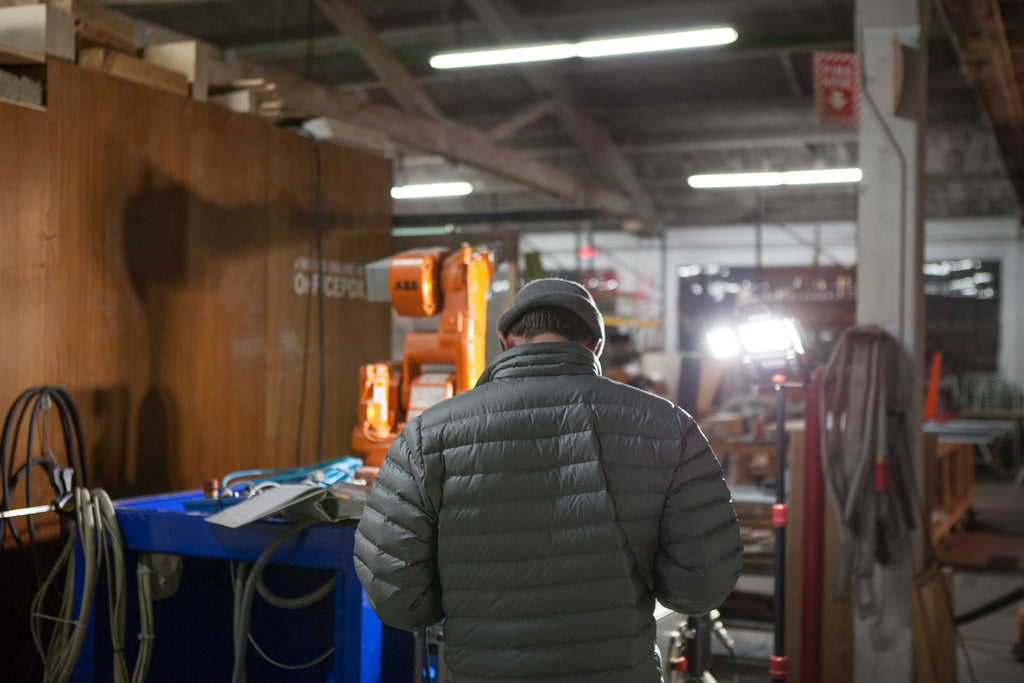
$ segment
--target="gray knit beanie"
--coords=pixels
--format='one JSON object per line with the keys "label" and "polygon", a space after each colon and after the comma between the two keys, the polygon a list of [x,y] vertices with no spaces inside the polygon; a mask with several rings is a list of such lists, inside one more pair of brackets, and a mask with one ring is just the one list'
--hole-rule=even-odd
{"label": "gray knit beanie", "polygon": [[532,281],[524,286],[515,296],[511,307],[500,316],[497,323],[497,329],[505,335],[518,319],[529,310],[543,306],[553,306],[565,309],[575,314],[584,321],[598,343],[595,354],[598,358],[602,354],[605,337],[603,318],[589,292],[582,286],[572,281],[555,278],[545,278]]}

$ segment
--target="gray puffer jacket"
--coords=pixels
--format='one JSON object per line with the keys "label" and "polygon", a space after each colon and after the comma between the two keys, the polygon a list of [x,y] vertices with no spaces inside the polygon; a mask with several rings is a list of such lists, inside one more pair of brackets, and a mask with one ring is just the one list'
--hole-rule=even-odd
{"label": "gray puffer jacket", "polygon": [[653,682],[661,680],[654,650],[656,627],[652,614],[655,599],[684,614],[699,615],[719,605],[732,589],[740,572],[742,550],[737,521],[719,463],[692,418],[666,400],[602,377],[595,356],[581,344],[556,342],[519,345],[495,357],[472,390],[445,401],[409,422],[386,456],[356,534],[354,563],[371,605],[384,623],[410,631],[444,620],[445,659],[454,681]]}

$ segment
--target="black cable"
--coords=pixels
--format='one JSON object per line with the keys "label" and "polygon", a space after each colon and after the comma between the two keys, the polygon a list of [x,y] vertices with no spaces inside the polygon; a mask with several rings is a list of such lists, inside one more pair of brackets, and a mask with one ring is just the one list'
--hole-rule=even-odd
{"label": "black cable", "polygon": [[245,664],[249,625],[254,595],[256,591],[256,584],[266,565],[274,554],[284,543],[300,534],[318,522],[314,518],[298,522],[273,540],[263,551],[248,573],[244,580],[236,580],[236,587],[242,586],[241,593],[236,595],[234,610],[234,634],[235,662],[231,679],[233,683],[242,683],[245,679]]}
{"label": "black cable", "polygon": [[[32,473],[34,468],[30,466],[33,460],[33,444],[35,432],[34,427],[43,400],[37,400],[33,405],[27,441],[26,454],[27,466],[22,471],[25,477],[26,507],[32,507]],[[45,577],[36,547],[34,516],[29,516],[26,523],[31,546],[33,559],[36,565],[37,575],[37,581],[41,581]],[[19,477],[15,477],[12,483],[16,483]]]}
{"label": "black cable", "polygon": [[[7,414],[0,439],[0,464],[2,468],[2,492],[0,496],[0,510],[10,510],[13,488],[24,479],[26,507],[33,507],[32,473],[37,466],[43,468],[50,477],[50,483],[58,497],[68,491],[61,491],[55,477],[60,465],[48,451],[38,458],[34,454],[36,422],[50,407],[56,410],[60,419],[67,465],[73,472],[71,486],[89,486],[89,481],[84,441],[79,414],[71,396],[62,387],[42,385],[30,388],[17,397]],[[6,519],[0,526],[0,545],[9,527],[18,549],[31,554],[40,584],[45,574],[38,551],[33,517],[29,516],[27,523],[28,545],[23,541],[12,519]],[[27,426],[28,431],[24,464],[15,468],[15,457],[22,426]],[[62,536],[66,531],[66,525],[62,523]],[[48,430],[44,426],[44,435],[48,437]]]}
{"label": "black cable", "polygon": [[313,69],[314,41],[315,35],[314,26],[315,0],[308,0],[307,7],[307,29],[305,57],[305,78],[308,80],[313,80]]}
{"label": "black cable", "polygon": [[80,477],[76,477],[75,485],[79,485],[84,488],[89,488],[90,486],[84,436],[79,413],[73,400],[66,390],[59,387],[51,387],[52,391],[51,397],[59,406],[58,414],[61,418],[63,431],[65,439],[65,450],[69,455],[69,463]]}
{"label": "black cable", "polygon": [[954,624],[960,625],[988,615],[997,610],[1010,604],[1015,603],[1024,597],[1024,587],[1013,590],[1005,595],[988,602],[963,614],[955,616]]}
{"label": "black cable", "polygon": [[291,130],[311,140],[315,149],[315,224],[318,273],[317,299],[318,313],[319,377],[320,404],[319,409],[317,447],[317,462],[323,462],[323,440],[325,420],[326,388],[324,298],[324,269],[323,246],[322,205],[322,146],[318,137],[307,129],[292,126]]}

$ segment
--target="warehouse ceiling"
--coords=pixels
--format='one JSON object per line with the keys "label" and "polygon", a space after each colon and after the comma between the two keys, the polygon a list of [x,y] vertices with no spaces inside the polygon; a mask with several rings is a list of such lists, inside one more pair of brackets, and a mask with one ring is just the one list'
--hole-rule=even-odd
{"label": "warehouse ceiling", "polygon": [[[124,0],[104,3],[133,18],[211,43],[242,76],[262,76],[276,85],[285,119],[328,116],[338,137],[388,150],[395,160],[396,184],[470,180],[476,191],[458,199],[395,200],[395,215],[477,212],[496,218],[509,212],[545,220],[521,226],[544,229],[573,210],[600,209],[595,227],[656,232],[659,226],[731,224],[736,222],[853,220],[856,216],[856,185],[701,191],[687,186],[689,174],[847,167],[858,163],[857,130],[819,121],[814,98],[812,55],[816,50],[855,50],[854,0],[180,0],[176,1]],[[1024,189],[1024,0],[936,0],[930,25],[926,203],[928,217],[1017,215]],[[740,39],[723,47],[596,59],[440,71],[427,62],[434,53],[507,44],[579,40],[727,24],[736,28]]]}

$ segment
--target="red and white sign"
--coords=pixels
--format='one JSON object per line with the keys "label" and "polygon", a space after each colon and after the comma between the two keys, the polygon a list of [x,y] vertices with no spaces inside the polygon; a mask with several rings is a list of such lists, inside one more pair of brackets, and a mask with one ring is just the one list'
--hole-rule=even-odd
{"label": "red and white sign", "polygon": [[860,79],[858,59],[856,53],[821,51],[815,51],[813,57],[815,99],[819,117],[823,122],[834,123],[851,127],[859,126],[860,103]]}

